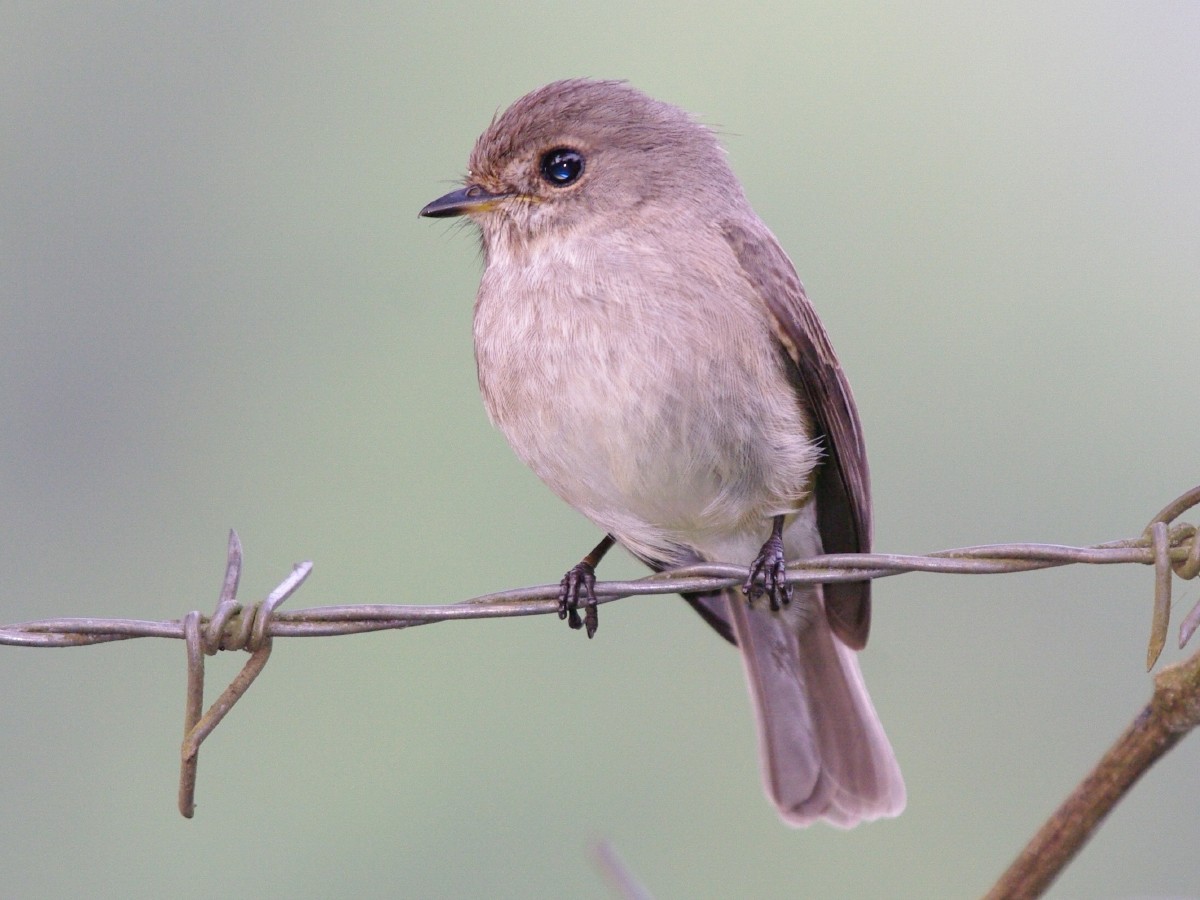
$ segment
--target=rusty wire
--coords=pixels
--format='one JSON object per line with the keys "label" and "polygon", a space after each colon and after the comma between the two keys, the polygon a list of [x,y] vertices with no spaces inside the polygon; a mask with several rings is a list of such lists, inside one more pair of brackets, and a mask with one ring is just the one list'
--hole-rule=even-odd
{"label": "rusty wire", "polygon": [[[186,646],[188,679],[178,807],[185,818],[193,816],[198,750],[203,742],[262,671],[270,655],[273,638],[335,636],[410,627],[448,620],[558,614],[559,585],[546,585],[501,591],[449,605],[363,605],[318,607],[289,612],[276,609],[300,587],[312,570],[312,562],[299,563],[262,602],[243,606],[237,599],[243,552],[237,533],[230,531],[226,570],[216,608],[211,618],[193,610],[179,620],[155,621],[120,619],[60,618],[0,626],[0,644],[33,647],[69,647],[146,637],[183,639]],[[793,585],[874,579],[910,572],[949,574],[1004,574],[1076,564],[1139,564],[1155,566],[1155,596],[1146,669],[1152,668],[1164,646],[1169,625],[1172,573],[1187,580],[1200,575],[1200,540],[1195,526],[1174,520],[1200,503],[1199,485],[1168,504],[1150,522],[1140,537],[1084,547],[1029,543],[988,545],[947,550],[924,555],[874,554],[825,554],[789,567],[787,580]],[[723,563],[686,566],[633,581],[596,582],[597,602],[606,603],[631,596],[715,591],[743,584],[748,569]],[[204,658],[221,650],[246,650],[251,657],[217,700],[203,714]],[[1180,623],[1179,646],[1184,646],[1200,625],[1199,602]]]}

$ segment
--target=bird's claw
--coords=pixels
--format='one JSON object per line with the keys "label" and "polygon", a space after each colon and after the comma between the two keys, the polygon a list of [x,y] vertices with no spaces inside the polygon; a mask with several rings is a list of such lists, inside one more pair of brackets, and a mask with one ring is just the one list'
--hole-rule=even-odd
{"label": "bird's claw", "polygon": [[[598,627],[598,611],[597,600],[594,588],[596,578],[594,566],[584,560],[567,572],[561,580],[558,599],[558,614],[560,619],[566,619],[570,628],[576,630],[584,628],[589,639],[593,637]],[[584,616],[580,618],[579,609],[582,600],[584,607]]]}
{"label": "bird's claw", "polygon": [[742,589],[750,603],[765,593],[768,597],[771,611],[777,611],[783,606],[787,606],[792,601],[792,586],[787,580],[786,562],[784,557],[782,536],[774,533],[764,544],[759,554],[751,565],[748,577]]}

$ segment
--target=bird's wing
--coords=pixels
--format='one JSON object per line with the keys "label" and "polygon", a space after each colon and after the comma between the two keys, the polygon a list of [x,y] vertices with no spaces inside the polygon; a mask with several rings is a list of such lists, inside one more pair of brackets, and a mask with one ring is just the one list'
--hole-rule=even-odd
{"label": "bird's wing", "polygon": [[[768,229],[759,223],[725,222],[721,229],[747,280],[769,311],[775,333],[795,369],[795,385],[815,423],[825,456],[815,485],[818,525],[826,553],[870,552],[872,535],[869,475],[862,432],[851,390],[822,325],[788,257]],[[824,589],[827,616],[834,632],[850,647],[858,650],[866,644],[870,622],[870,581],[830,583]]]}

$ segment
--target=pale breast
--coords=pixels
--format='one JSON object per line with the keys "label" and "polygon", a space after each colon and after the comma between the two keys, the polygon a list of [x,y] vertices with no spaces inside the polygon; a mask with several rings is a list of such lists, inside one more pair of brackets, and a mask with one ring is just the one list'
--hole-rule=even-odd
{"label": "pale breast", "polygon": [[747,522],[797,508],[805,496],[809,475],[818,458],[800,402],[782,371],[782,362],[763,314],[739,282],[724,282],[703,264],[681,265],[681,259],[630,243],[610,242],[597,246],[581,241],[547,247],[518,259],[492,254],[482,282],[475,310],[475,344],[480,383],[488,413],[522,459],[562,498],[637,550],[662,559],[670,547],[707,544],[704,536],[745,530]]}

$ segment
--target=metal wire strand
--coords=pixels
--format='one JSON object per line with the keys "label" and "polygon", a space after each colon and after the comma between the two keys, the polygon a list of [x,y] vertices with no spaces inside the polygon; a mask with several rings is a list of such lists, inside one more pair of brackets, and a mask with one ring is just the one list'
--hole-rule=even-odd
{"label": "metal wire strand", "polygon": [[[298,590],[312,570],[312,562],[299,563],[262,602],[243,607],[237,598],[244,552],[236,532],[230,531],[226,568],[215,610],[207,620],[196,610],[175,621],[150,621],[119,619],[59,618],[0,627],[0,644],[31,647],[69,647],[146,637],[181,639],[186,643],[188,680],[178,808],[185,817],[192,817],[198,749],[262,671],[269,658],[274,638],[334,636],[412,627],[446,620],[558,614],[559,584],[505,590],[449,605],[356,605],[319,607],[287,612],[277,608]],[[1200,503],[1200,485],[1165,506],[1139,537],[1084,547],[1022,543],[966,547],[922,555],[876,554],[829,554],[807,559],[788,568],[787,581],[793,585],[874,579],[910,572],[949,574],[1004,574],[1076,564],[1142,564],[1156,567],[1156,585],[1148,663],[1152,668],[1164,644],[1169,622],[1171,574],[1188,580],[1200,574],[1200,538],[1195,527],[1174,520]],[[746,567],[718,563],[688,566],[630,581],[596,582],[597,603],[609,603],[625,597],[713,591],[742,584],[747,576]],[[221,650],[246,650],[251,657],[216,701],[203,714],[204,658]],[[1199,604],[1185,618],[1180,630],[1181,648],[1200,626]]]}

